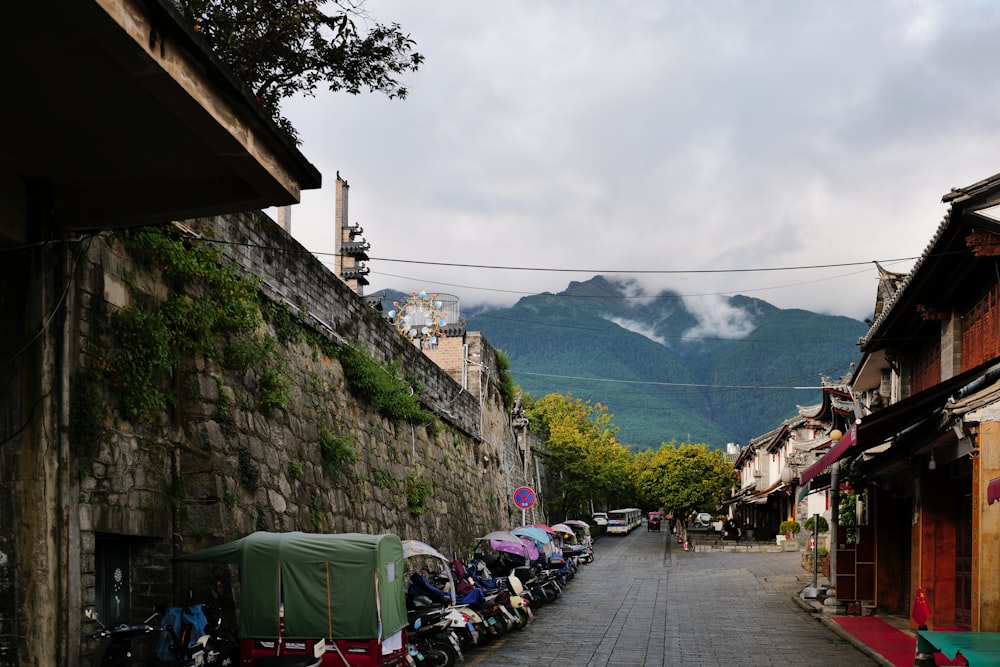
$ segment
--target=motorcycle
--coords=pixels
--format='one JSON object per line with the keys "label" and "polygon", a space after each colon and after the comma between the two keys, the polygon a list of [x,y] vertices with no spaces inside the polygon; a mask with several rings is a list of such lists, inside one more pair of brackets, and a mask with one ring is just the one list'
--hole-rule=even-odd
{"label": "motorcycle", "polygon": [[[123,623],[110,627],[103,625],[99,619],[96,610],[89,609],[85,611],[85,618],[101,626],[96,630],[87,637],[94,640],[109,640],[104,650],[99,664],[105,667],[131,667],[134,663],[132,641],[137,637],[158,631],[150,622],[163,613],[158,609],[143,622],[136,624]],[[209,638],[203,635],[192,643],[184,658],[165,662],[159,660],[156,664],[165,666],[180,667],[199,666],[205,664],[205,646]]]}
{"label": "motorcycle", "polygon": [[416,665],[425,665],[429,667],[452,667],[463,656],[457,639],[452,632],[447,613],[443,608],[432,611],[425,611],[417,615],[408,628],[408,652]]}

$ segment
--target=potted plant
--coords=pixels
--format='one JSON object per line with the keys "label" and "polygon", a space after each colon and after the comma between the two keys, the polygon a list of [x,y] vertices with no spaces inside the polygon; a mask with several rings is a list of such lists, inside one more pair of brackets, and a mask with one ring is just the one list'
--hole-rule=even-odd
{"label": "potted plant", "polygon": [[[824,516],[819,516],[818,527],[817,533],[825,533],[829,531],[829,525],[827,520]],[[814,517],[811,517],[805,521],[804,528],[808,534],[813,534],[814,525]]]}
{"label": "potted plant", "polygon": [[800,524],[792,519],[788,519],[779,525],[779,533],[784,536],[785,550],[797,550],[797,545],[795,542],[795,537],[800,530]]}
{"label": "potted plant", "polygon": [[779,532],[784,534],[786,536],[786,540],[793,540],[795,536],[801,529],[800,524],[792,519],[785,520],[779,526]]}

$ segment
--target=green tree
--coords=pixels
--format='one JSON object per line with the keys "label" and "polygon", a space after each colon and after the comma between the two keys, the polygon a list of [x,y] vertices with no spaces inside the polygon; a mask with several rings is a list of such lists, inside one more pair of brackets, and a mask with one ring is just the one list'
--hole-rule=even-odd
{"label": "green tree", "polygon": [[546,506],[550,515],[558,518],[587,515],[592,500],[599,506],[629,504],[635,497],[633,482],[631,452],[616,440],[617,429],[611,422],[611,416],[604,405],[574,398],[570,395],[550,394],[538,400],[525,397],[525,413],[533,430],[544,438],[551,456],[546,465],[551,486]]}
{"label": "green tree", "polygon": [[642,452],[637,458],[637,481],[640,493],[647,506],[658,506],[674,511],[677,516],[684,517],[696,511],[703,510],[713,511],[728,494],[737,481],[734,468],[721,450],[710,450],[706,444],[680,444],[663,444],[657,452]]}
{"label": "green tree", "polygon": [[364,89],[385,93],[389,98],[405,98],[408,90],[398,81],[401,74],[418,69],[424,58],[414,50],[416,43],[395,23],[384,25],[373,20],[366,10],[364,0],[173,0],[194,29],[204,35],[217,54],[250,89],[260,105],[291,138],[298,142],[297,134],[289,122],[280,115],[279,104],[281,100],[298,94],[313,95],[317,87],[324,84],[333,92],[344,91],[356,95]]}

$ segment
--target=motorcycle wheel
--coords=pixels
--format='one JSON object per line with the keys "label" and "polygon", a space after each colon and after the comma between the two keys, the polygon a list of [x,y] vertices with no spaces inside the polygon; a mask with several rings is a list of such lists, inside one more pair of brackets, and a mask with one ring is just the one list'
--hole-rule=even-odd
{"label": "motorcycle wheel", "polygon": [[449,657],[445,651],[437,647],[432,646],[421,650],[423,658],[419,664],[429,667],[449,667],[455,663],[448,663]]}
{"label": "motorcycle wheel", "polygon": [[440,651],[446,655],[447,661],[443,667],[453,667],[457,664],[459,657],[451,643],[446,640],[435,640],[433,643],[433,649]]}
{"label": "motorcycle wheel", "polygon": [[507,631],[507,626],[505,618],[501,617],[496,617],[496,623],[492,626],[496,631],[495,637],[497,638],[501,637],[505,635]]}

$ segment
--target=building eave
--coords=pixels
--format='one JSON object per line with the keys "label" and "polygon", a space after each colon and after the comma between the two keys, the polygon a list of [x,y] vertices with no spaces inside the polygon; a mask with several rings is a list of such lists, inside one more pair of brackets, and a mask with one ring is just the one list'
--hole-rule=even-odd
{"label": "building eave", "polygon": [[[0,78],[10,100],[0,108],[0,187],[5,193],[8,221],[0,231],[0,242],[18,243],[35,237],[38,212],[31,207],[39,202],[48,220],[66,232],[115,228],[298,203],[301,190],[320,187],[321,175],[258,107],[249,94],[211,52],[201,38],[187,28],[169,0],[34,0],[11,4],[0,29],[0,58],[7,64]],[[10,225],[11,214],[22,224]]]}

